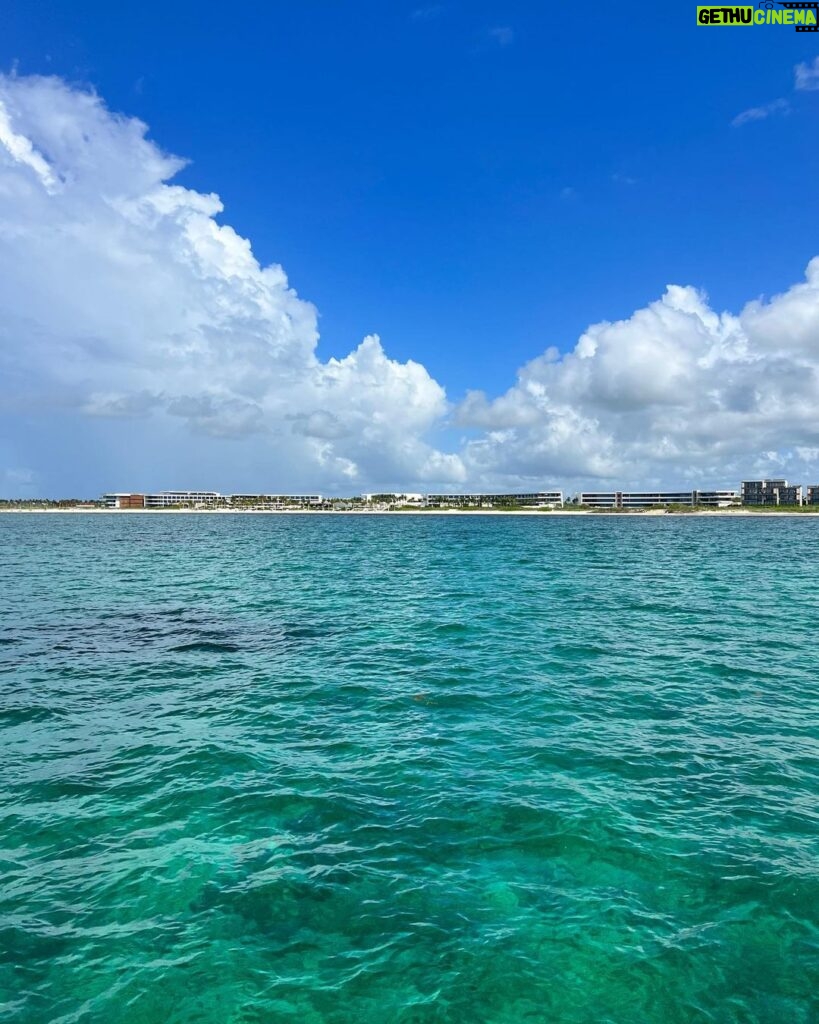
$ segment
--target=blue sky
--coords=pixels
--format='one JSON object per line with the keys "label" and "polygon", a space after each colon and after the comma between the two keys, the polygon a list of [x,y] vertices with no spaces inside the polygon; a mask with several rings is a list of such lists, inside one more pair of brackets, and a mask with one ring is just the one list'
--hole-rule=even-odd
{"label": "blue sky", "polygon": [[[475,388],[494,398],[514,384],[517,370],[551,346],[569,353],[590,324],[628,318],[674,283],[706,290],[712,310],[738,312],[752,299],[787,291],[817,251],[815,188],[819,142],[819,90],[795,89],[794,66],[814,61],[819,37],[774,27],[736,31],[697,28],[694,4],[311,3],[258,5],[28,3],[5,5],[0,66],[21,76],[56,75],[74,87],[92,87],[111,111],[142,119],[157,145],[190,161],[174,181],[200,193],[218,192],[226,209],[216,218],[250,240],[260,264],[281,263],[296,291],[319,309],[319,358],[343,357],[366,335],[377,332],[391,360],[420,362],[454,404]],[[462,419],[461,436],[446,417],[426,432],[455,446],[481,427]],[[631,475],[657,479],[666,471],[635,466]],[[107,484],[102,472],[82,480],[89,487]],[[736,125],[732,121],[751,108],[761,113]],[[757,466],[761,451],[753,449],[744,461]]]}

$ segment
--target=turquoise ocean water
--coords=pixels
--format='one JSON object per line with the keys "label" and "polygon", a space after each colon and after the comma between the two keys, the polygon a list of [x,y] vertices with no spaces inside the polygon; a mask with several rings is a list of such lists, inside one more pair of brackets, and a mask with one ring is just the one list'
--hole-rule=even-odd
{"label": "turquoise ocean water", "polygon": [[443,1024],[768,1022],[806,1024],[819,1020],[819,677],[815,645],[819,611],[819,522],[800,519],[441,517],[7,515],[0,517],[0,1019],[7,1024],[280,1024]]}

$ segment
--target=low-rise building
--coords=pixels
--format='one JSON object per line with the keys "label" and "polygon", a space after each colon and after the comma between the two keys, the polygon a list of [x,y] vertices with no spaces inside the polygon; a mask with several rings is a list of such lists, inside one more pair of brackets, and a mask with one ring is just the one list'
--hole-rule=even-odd
{"label": "low-rise building", "polygon": [[102,496],[102,501],[105,508],[116,509],[133,509],[145,507],[145,495],[126,492],[112,492]]}
{"label": "low-rise building", "polygon": [[694,504],[707,507],[729,507],[738,504],[740,499],[739,491],[726,489],[724,490],[702,491],[696,491]]}
{"label": "low-rise building", "polygon": [[373,493],[365,493],[361,495],[361,499],[364,503],[391,506],[422,506],[425,502],[425,494],[414,492],[377,492]]}
{"label": "low-rise building", "polygon": [[144,495],[145,508],[189,507],[214,506],[222,496],[218,492],[189,490],[174,490],[172,491],[162,491]]}
{"label": "low-rise building", "polygon": [[232,494],[225,497],[225,503],[232,507],[243,507],[267,510],[279,510],[289,508],[312,508],[323,507],[325,502],[321,494]]}
{"label": "low-rise building", "polygon": [[610,491],[606,492],[581,492],[578,498],[579,504],[593,508],[609,508],[632,509],[680,505],[687,506],[726,507],[736,503],[739,497],[738,491],[725,489],[712,491],[688,490],[637,492]]}
{"label": "low-rise building", "polygon": [[778,480],[755,480],[742,482],[742,504],[761,506],[802,505],[802,485],[790,485],[787,480],[780,479]]}
{"label": "low-rise building", "polygon": [[620,496],[620,507],[625,509],[632,508],[641,508],[671,505],[693,506],[695,491],[654,491],[652,492],[622,492]]}
{"label": "low-rise building", "polygon": [[620,502],[621,492],[581,492],[578,496],[578,504],[593,508],[614,508],[621,507]]}
{"label": "low-rise building", "polygon": [[328,504],[320,494],[239,494],[223,495],[215,491],[191,490],[167,490],[144,494],[134,494],[123,492],[113,492],[101,496],[104,506],[110,508],[129,508],[142,507],[151,509],[181,507],[188,508],[234,508],[239,507],[273,509],[294,508],[323,508]]}
{"label": "low-rise building", "polygon": [[474,493],[466,494],[426,494],[424,503],[429,507],[469,507],[473,508],[503,506],[540,507],[563,506],[563,498],[562,491],[549,491],[506,494]]}

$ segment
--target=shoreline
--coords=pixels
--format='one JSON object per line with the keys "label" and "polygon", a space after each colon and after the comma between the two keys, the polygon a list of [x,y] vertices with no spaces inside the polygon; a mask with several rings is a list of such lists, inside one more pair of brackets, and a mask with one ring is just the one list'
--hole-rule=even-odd
{"label": "shoreline", "polygon": [[147,516],[166,515],[247,516],[355,516],[359,517],[378,516],[478,516],[595,517],[649,517],[668,516],[685,518],[702,517],[764,518],[769,517],[804,517],[819,516],[819,505],[815,511],[782,510],[760,511],[748,508],[681,511],[670,511],[663,508],[597,510],[593,509],[552,509],[544,510],[531,508],[513,509],[432,509],[364,510],[267,509],[174,509],[170,508],[142,509],[75,508],[1,508],[0,514],[51,515],[57,514],[80,515],[143,515]]}

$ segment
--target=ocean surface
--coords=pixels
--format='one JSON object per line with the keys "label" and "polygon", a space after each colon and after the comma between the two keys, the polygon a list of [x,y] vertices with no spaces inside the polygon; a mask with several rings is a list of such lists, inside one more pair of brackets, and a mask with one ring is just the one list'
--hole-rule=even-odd
{"label": "ocean surface", "polygon": [[0,1019],[6,1024],[432,1024],[698,1024],[814,1024],[819,1016],[819,522],[800,518],[327,516],[99,515],[0,515]]}

